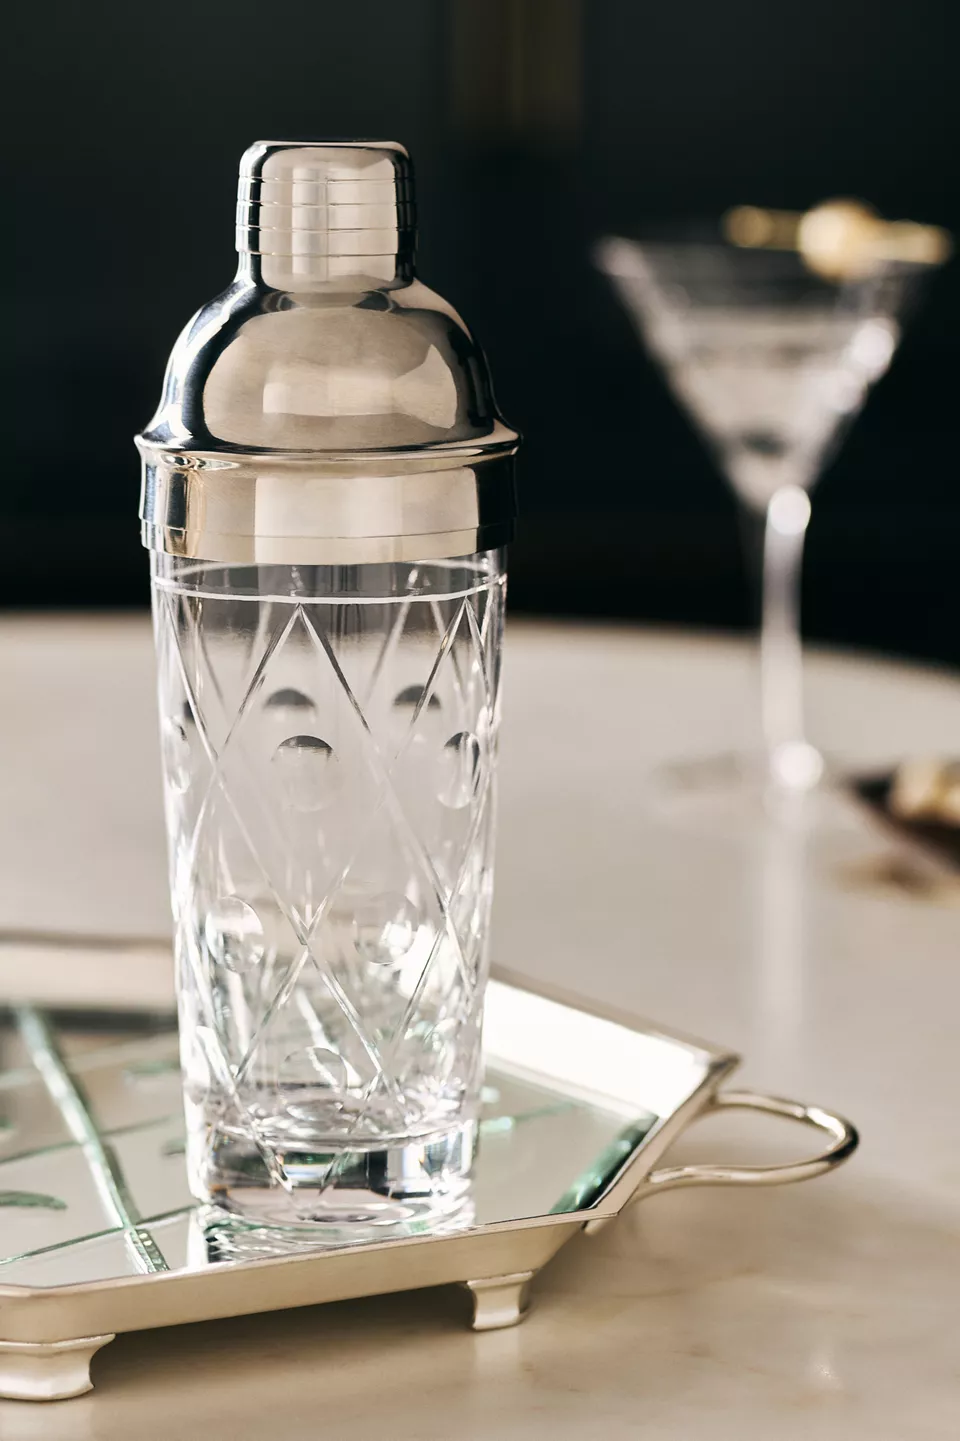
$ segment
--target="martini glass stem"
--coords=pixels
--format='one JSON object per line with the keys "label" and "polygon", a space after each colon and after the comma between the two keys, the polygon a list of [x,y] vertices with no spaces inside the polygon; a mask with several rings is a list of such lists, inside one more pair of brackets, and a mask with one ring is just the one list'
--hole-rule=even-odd
{"label": "martini glass stem", "polygon": [[772,496],[764,514],[760,642],[760,700],[764,766],[767,781],[779,792],[803,792],[817,783],[822,772],[822,759],[805,737],[802,640],[800,621],[800,586],[804,544],[810,516],[810,502],[806,491],[798,485],[782,485]]}

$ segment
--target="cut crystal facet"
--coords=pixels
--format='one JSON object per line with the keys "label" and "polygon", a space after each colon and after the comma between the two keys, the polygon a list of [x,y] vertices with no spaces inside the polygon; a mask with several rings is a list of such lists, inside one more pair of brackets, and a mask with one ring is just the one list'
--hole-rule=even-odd
{"label": "cut crystal facet", "polygon": [[292,567],[232,569],[156,556],[153,589],[163,716],[182,715],[192,743],[166,749],[166,789],[192,1186],[199,1197],[273,1221],[357,1217],[373,1195],[371,1216],[408,1194],[442,1209],[464,1192],[472,1151],[479,1070],[479,1043],[492,877],[492,820],[503,577],[495,553],[461,561],[355,570],[339,591],[328,574],[313,577],[315,595],[304,596],[306,577]]}

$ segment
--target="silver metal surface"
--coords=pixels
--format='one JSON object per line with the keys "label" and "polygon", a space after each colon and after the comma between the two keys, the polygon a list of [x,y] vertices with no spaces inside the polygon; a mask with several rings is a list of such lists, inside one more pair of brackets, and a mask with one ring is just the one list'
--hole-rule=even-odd
{"label": "silver metal surface", "polygon": [[[381,1242],[318,1247],[315,1234],[226,1225],[222,1216],[192,1203],[185,1180],[178,1052],[173,1016],[150,1009],[111,1014],[109,995],[89,997],[86,1013],[56,1010],[56,977],[37,977],[47,1009],[20,1003],[0,1026],[0,1317],[0,1395],[52,1400],[87,1389],[89,1357],[115,1333],[448,1283],[465,1284],[473,1296],[477,1330],[516,1324],[523,1316],[530,1278],[577,1232],[611,1221],[632,1200],[672,1185],[780,1183],[807,1178],[842,1163],[857,1145],[854,1131],[838,1117],[799,1104],[718,1089],[737,1064],[735,1056],[557,993],[544,994],[500,971],[491,981],[485,1028],[487,1063],[481,1146],[473,1187],[474,1219],[459,1230],[394,1236]],[[816,1159],[771,1168],[709,1167],[657,1168],[665,1151],[692,1120],[722,1105],[751,1106],[805,1121],[829,1132],[831,1145]],[[148,949],[137,955],[145,998],[164,993]]]}
{"label": "silver metal surface", "polygon": [[482,1280],[468,1281],[466,1285],[473,1298],[474,1308],[472,1327],[478,1331],[502,1329],[518,1324],[525,1316],[529,1303],[529,1290],[534,1274],[531,1270],[510,1275],[493,1277]]}
{"label": "silver metal surface", "polygon": [[816,1178],[851,1157],[859,1143],[857,1132],[850,1123],[824,1110],[781,1098],[748,1091],[722,1091],[715,1094],[703,1112],[704,1116],[723,1109],[749,1109],[797,1121],[827,1134],[832,1139],[826,1149],[814,1158],[785,1165],[743,1166],[694,1165],[659,1169],[649,1174],[633,1199],[638,1199],[652,1190],[664,1190],[695,1185],[775,1185]]}
{"label": "silver metal surface", "polygon": [[0,1396],[21,1400],[50,1401],[69,1399],[91,1390],[90,1364],[97,1351],[114,1339],[113,1334],[77,1338],[56,1343],[0,1342]]}
{"label": "silver metal surface", "polygon": [[[359,267],[345,261],[386,262],[368,272],[393,281],[398,271],[410,276],[416,236],[412,162],[404,147],[394,142],[342,142],[326,145],[265,140],[252,145],[241,159],[237,211],[236,249],[240,254],[271,257],[264,265],[272,285],[279,276],[325,278],[341,273],[356,273]],[[297,288],[285,283],[279,289]]]}
{"label": "silver metal surface", "polygon": [[242,160],[237,218],[238,272],[232,284],[189,322],[170,356],[160,407],[137,443],[143,462],[141,513],[144,543],[153,550],[235,564],[349,564],[456,556],[496,547],[511,539],[515,510],[512,458],[519,440],[497,411],[485,359],[455,309],[415,278],[413,174],[409,155],[395,143],[257,142]]}

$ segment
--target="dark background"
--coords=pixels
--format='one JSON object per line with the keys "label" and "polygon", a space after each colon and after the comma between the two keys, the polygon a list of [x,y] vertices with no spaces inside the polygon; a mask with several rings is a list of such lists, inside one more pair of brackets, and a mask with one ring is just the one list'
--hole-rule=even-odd
{"label": "dark background", "polygon": [[[0,603],[10,606],[125,605],[147,601],[146,564],[137,536],[138,465],[130,437],[152,414],[166,355],[183,321],[231,279],[235,176],[239,154],[253,138],[369,136],[404,140],[418,165],[422,276],[461,309],[487,348],[504,412],[527,436],[521,475],[522,529],[511,560],[513,609],[632,617],[728,627],[750,623],[734,504],[715,467],[666,393],[588,252],[597,236],[679,216],[715,216],[734,202],[802,208],[832,195],[861,195],[886,215],[940,223],[959,234],[957,56],[950,0],[670,0],[350,0],[166,0],[161,4],[52,0],[19,8],[9,40],[15,137],[4,146],[18,247],[7,281],[15,296],[15,343],[5,348],[15,454],[0,486]],[[937,275],[893,365],[816,493],[805,581],[805,632],[813,636],[960,663],[960,507],[953,403],[960,350],[960,263]]]}

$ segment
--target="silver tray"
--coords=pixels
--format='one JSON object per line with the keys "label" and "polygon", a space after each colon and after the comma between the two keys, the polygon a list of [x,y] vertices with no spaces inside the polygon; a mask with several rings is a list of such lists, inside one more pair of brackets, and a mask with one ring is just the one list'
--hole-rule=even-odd
{"label": "silver tray", "polygon": [[[223,1232],[186,1191],[176,1025],[169,1007],[169,961],[149,946],[124,958],[122,986],[108,984],[121,973],[109,948],[69,967],[53,939],[31,971],[0,967],[0,993],[14,999],[0,1015],[0,1397],[59,1400],[90,1389],[90,1358],[117,1333],[457,1282],[473,1293],[473,1325],[478,1331],[509,1326],[523,1318],[531,1279],[577,1231],[595,1232],[637,1199],[672,1187],[708,1184],[775,1184],[811,1178],[843,1162],[858,1144],[849,1123],[818,1108],[753,1093],[720,1089],[739,1057],[569,996],[545,992],[500,971],[491,980],[485,1025],[486,1081],[474,1191],[475,1219],[466,1229],[343,1246],[281,1248],[276,1232]],[[748,1107],[784,1116],[826,1132],[827,1145],[815,1159],[770,1167],[658,1166],[667,1148],[693,1119],[723,1107]]]}

